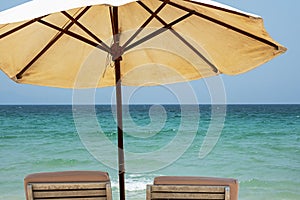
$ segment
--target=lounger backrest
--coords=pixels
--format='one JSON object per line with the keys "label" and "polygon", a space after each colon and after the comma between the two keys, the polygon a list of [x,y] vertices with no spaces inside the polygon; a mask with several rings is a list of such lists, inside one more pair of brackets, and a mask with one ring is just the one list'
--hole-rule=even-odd
{"label": "lounger backrest", "polygon": [[108,174],[104,172],[82,171],[84,172],[78,171],[74,172],[60,172],[42,173],[34,174],[30,175],[25,178],[25,184],[26,196],[27,200],[42,200],[46,199],[61,200],[61,199],[68,200],[85,200],[83,199],[92,200],[111,200],[112,198],[111,185],[109,179]]}
{"label": "lounger backrest", "polygon": [[65,198],[72,199],[78,199],[100,200],[111,200],[110,192],[111,188],[110,187],[110,183],[95,182],[93,183],[50,183],[52,184],[46,183],[29,183],[27,186],[27,195],[29,200],[46,199],[67,199]]}
{"label": "lounger backrest", "polygon": [[238,185],[236,180],[234,179],[206,178],[208,177],[156,177],[153,185],[147,185],[147,190],[146,199],[149,200],[186,200],[190,199],[195,200],[206,200],[210,199],[221,200],[237,200],[237,195]]}
{"label": "lounger backrest", "polygon": [[203,200],[211,199],[218,200],[229,200],[230,198],[230,188],[227,186],[204,186],[184,185],[148,185],[147,188],[147,200],[151,200],[158,199],[162,200],[173,199],[178,199],[183,200],[181,199]]}

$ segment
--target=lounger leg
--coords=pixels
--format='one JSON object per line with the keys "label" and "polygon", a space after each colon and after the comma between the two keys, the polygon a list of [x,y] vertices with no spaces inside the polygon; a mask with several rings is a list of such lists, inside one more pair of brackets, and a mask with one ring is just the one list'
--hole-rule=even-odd
{"label": "lounger leg", "polygon": [[151,185],[147,185],[146,192],[146,200],[151,200]]}
{"label": "lounger leg", "polygon": [[26,194],[27,200],[33,200],[32,186],[33,185],[29,184],[27,186],[27,193]]}

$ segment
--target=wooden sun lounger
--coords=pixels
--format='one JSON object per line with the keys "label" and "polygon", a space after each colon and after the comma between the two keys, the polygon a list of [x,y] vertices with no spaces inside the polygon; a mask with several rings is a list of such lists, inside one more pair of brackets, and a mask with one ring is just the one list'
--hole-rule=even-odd
{"label": "wooden sun lounger", "polygon": [[41,173],[31,174],[24,178],[24,182],[27,200],[39,200],[43,199],[64,200],[86,200],[84,199],[93,200],[112,200],[112,195],[110,181],[108,173],[104,172],[96,171],[66,171],[64,172],[55,172]]}
{"label": "wooden sun lounger", "polygon": [[179,200],[186,200],[190,199],[195,200],[206,200],[210,199],[227,200],[238,200],[238,182],[236,179],[222,178],[198,177],[174,176],[162,176],[154,179],[154,185],[147,185],[146,200],[171,200],[175,199]]}

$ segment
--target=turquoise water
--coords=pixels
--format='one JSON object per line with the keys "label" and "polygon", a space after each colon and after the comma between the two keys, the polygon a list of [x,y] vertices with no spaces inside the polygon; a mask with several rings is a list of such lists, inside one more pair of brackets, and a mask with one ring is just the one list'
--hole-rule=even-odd
{"label": "turquoise water", "polygon": [[[150,184],[155,176],[164,175],[188,175],[238,178],[240,184],[239,193],[239,200],[263,200],[267,199],[278,200],[296,200],[300,198],[300,105],[227,105],[224,124],[216,124],[223,130],[213,149],[203,158],[199,158],[199,151],[212,121],[211,105],[200,105],[200,121],[192,116],[198,106],[190,106],[186,109],[177,105],[170,105],[151,110],[149,116],[149,105],[136,105],[124,110],[125,148],[130,172],[126,174],[126,194],[129,199],[145,199],[145,190],[146,184]],[[106,154],[114,161],[118,158],[99,141],[95,144],[101,144],[101,152],[93,152],[91,145],[96,141],[99,133],[103,132],[113,146],[116,142],[116,124],[114,120],[114,109],[109,106],[96,106],[95,110],[98,126],[88,121],[88,115],[93,112],[93,108],[86,108],[84,113],[72,115],[81,108],[72,108],[72,106],[25,106],[0,106],[0,199],[16,200],[24,199],[23,179],[27,174],[45,171],[78,170],[101,170],[109,172],[112,182],[114,199],[118,199],[118,177],[114,166],[106,166],[108,162],[100,157],[96,157]],[[180,136],[180,142],[172,151],[162,152],[163,147],[169,144],[178,134],[180,130],[184,133]],[[189,141],[185,151],[175,159],[169,162],[168,159],[175,155],[185,141]],[[137,153],[137,159],[130,159],[129,152]],[[90,133],[87,138],[82,134],[83,129]],[[134,173],[130,166],[137,167],[139,173]],[[158,151],[156,157],[151,157],[151,152]],[[145,159],[148,154],[150,159]],[[151,168],[156,170],[146,170]]]}

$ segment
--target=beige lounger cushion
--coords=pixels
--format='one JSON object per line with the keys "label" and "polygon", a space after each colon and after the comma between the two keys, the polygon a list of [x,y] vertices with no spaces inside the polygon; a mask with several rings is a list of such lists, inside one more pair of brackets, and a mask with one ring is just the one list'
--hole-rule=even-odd
{"label": "beige lounger cushion", "polygon": [[26,186],[28,182],[36,182],[34,183],[41,182],[46,182],[44,181],[51,182],[88,182],[99,181],[103,182],[106,181],[110,181],[109,176],[107,172],[95,171],[65,171],[63,172],[53,172],[37,173],[28,175],[24,180],[24,182]]}

